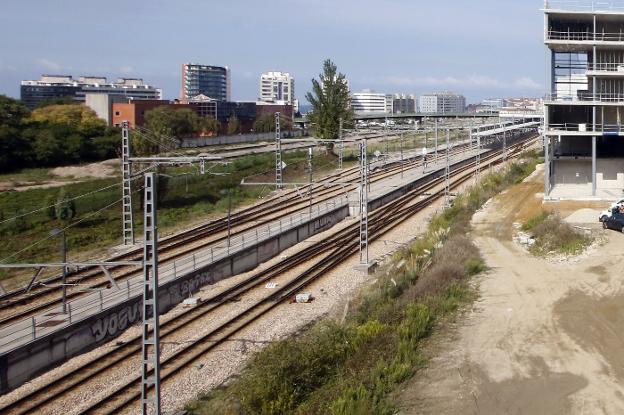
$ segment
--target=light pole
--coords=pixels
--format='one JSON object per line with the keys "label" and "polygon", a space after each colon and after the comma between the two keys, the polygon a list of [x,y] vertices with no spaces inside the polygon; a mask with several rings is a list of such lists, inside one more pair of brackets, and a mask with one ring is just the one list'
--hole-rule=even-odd
{"label": "light pole", "polygon": [[62,310],[63,314],[67,314],[67,292],[66,288],[67,266],[67,250],[66,235],[64,231],[56,228],[50,231],[50,236],[61,236],[61,252],[62,272]]}

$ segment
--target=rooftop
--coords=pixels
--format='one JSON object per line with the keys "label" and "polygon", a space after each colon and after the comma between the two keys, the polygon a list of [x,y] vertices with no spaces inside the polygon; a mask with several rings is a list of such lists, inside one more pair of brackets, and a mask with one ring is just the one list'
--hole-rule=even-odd
{"label": "rooftop", "polygon": [[543,10],[547,12],[554,11],[585,13],[610,13],[617,14],[624,13],[624,0],[603,1],[589,0],[545,0]]}

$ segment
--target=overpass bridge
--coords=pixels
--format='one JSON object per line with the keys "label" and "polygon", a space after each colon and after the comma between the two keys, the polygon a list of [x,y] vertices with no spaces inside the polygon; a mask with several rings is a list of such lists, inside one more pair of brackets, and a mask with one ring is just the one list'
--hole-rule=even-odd
{"label": "overpass bridge", "polygon": [[[497,118],[501,117],[506,118],[503,114],[495,113],[475,113],[471,112],[453,113],[424,113],[420,112],[414,113],[391,114],[382,112],[383,113],[375,113],[355,114],[353,119],[357,121],[385,121],[386,119],[391,120],[421,120],[425,118],[429,118],[466,119],[484,119]],[[541,114],[524,113],[526,114],[515,114],[509,118],[526,118],[524,119],[540,118]],[[294,119],[295,124],[303,128],[310,124],[307,117],[304,116]]]}

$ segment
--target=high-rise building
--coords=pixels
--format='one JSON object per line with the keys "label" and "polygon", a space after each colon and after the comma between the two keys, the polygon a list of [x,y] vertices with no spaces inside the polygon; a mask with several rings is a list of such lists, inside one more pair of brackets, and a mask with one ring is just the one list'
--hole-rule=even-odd
{"label": "high-rise building", "polygon": [[277,103],[290,105],[294,106],[296,101],[295,94],[295,81],[291,74],[282,72],[269,72],[267,73],[263,73],[260,78],[260,101],[268,103]]}
{"label": "high-rise building", "polygon": [[354,112],[362,114],[367,113],[385,113],[387,109],[386,102],[386,95],[383,93],[378,93],[370,89],[366,89],[360,92],[353,93],[351,97],[351,105]]}
{"label": "high-rise building", "polygon": [[463,113],[466,107],[466,101],[464,96],[449,92],[440,92],[438,93],[427,93],[420,96],[419,101],[419,108],[420,112],[425,113],[450,114]]}
{"label": "high-rise building", "polygon": [[409,94],[395,94],[390,96],[389,94],[388,99],[391,104],[389,105],[391,113],[396,114],[400,114],[413,113],[417,112],[416,98],[415,95]]}
{"label": "high-rise building", "polygon": [[180,96],[183,101],[187,101],[199,95],[203,95],[219,101],[230,101],[231,97],[231,88],[230,71],[227,66],[215,66],[186,63],[182,65],[181,90]]}
{"label": "high-rise building", "polygon": [[82,76],[77,80],[73,79],[71,75],[42,75],[39,80],[25,80],[21,82],[21,99],[29,108],[34,108],[43,101],[58,98],[71,98],[79,102],[85,102],[86,94],[106,94],[119,97],[135,99],[161,99],[162,93],[161,89],[145,84],[142,79],[132,78],[120,78],[110,84],[105,77]]}
{"label": "high-rise building", "polygon": [[560,199],[605,198],[610,199],[621,198],[624,187],[624,150],[622,120],[624,111],[624,10],[610,2],[546,2],[543,10],[545,14],[544,41],[548,49],[549,89],[544,104],[545,180],[545,197]]}

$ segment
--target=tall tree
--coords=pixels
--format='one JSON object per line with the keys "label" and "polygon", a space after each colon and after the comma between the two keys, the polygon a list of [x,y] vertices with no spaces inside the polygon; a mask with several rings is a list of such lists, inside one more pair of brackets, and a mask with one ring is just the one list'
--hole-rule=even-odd
{"label": "tall tree", "polygon": [[205,135],[214,135],[218,134],[220,126],[219,121],[212,116],[208,115],[200,119],[199,124],[199,131]]}
{"label": "tall tree", "polygon": [[228,135],[231,135],[239,133],[241,128],[240,121],[236,116],[235,114],[231,114],[233,115],[229,117],[227,129]]}
{"label": "tall tree", "polygon": [[[271,132],[275,131],[275,118],[273,114],[264,114],[256,118],[253,126],[254,132],[261,133]],[[292,121],[283,115],[280,115],[280,129],[284,131],[287,130],[292,130]]]}
{"label": "tall tree", "polygon": [[147,132],[134,131],[132,143],[135,150],[139,155],[150,155],[174,149],[178,146],[182,137],[193,134],[201,130],[200,122],[199,118],[195,112],[187,108],[177,109],[170,106],[161,106],[145,112],[145,127]]}
{"label": "tall tree", "polygon": [[323,139],[337,139],[339,134],[339,127],[340,119],[342,118],[344,126],[350,126],[353,119],[353,112],[350,105],[350,96],[348,83],[344,74],[338,72],[337,67],[331,60],[328,59],[323,62],[323,71],[319,76],[319,80],[312,79],[312,91],[306,94],[306,98],[312,106],[312,111],[308,118],[312,123],[314,132],[317,137]]}
{"label": "tall tree", "polygon": [[10,126],[14,127],[19,125],[22,121],[22,119],[28,116],[29,112],[28,108],[20,101],[16,100],[5,95],[0,95],[0,125]]}
{"label": "tall tree", "polygon": [[106,129],[106,122],[98,117],[94,110],[82,104],[66,104],[62,105],[50,105],[40,108],[35,109],[30,116],[30,120],[43,123],[56,124],[65,124],[77,130],[86,137],[90,137],[103,134]]}

